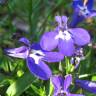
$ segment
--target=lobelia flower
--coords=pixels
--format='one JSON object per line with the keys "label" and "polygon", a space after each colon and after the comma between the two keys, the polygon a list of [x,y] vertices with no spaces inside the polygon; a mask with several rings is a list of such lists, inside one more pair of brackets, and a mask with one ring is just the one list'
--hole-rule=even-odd
{"label": "lobelia flower", "polygon": [[69,74],[65,76],[65,80],[62,76],[59,75],[55,76],[52,77],[52,82],[54,86],[54,95],[52,96],[85,96],[81,94],[72,94],[69,92],[69,88],[72,82],[72,76],[73,75]]}
{"label": "lobelia flower", "polygon": [[18,48],[8,49],[6,49],[7,54],[10,56],[20,58],[26,59],[26,61],[29,71],[41,79],[46,80],[50,78],[52,74],[51,70],[50,69],[44,62],[44,61],[49,62],[58,62],[63,59],[64,56],[60,53],[58,52],[51,52],[42,50],[39,44],[33,44],[31,45],[28,39],[24,38],[21,38],[19,41],[24,43],[25,45],[26,46],[22,46]]}
{"label": "lobelia flower", "polygon": [[72,56],[70,55],[74,54],[75,49],[75,45],[80,46],[82,46],[90,42],[90,37],[87,31],[81,28],[68,28],[67,25],[68,18],[65,16],[56,16],[55,19],[57,21],[58,25],[54,31],[52,31],[44,33],[42,37],[41,36],[40,44],[42,48],[42,49],[47,50],[49,51],[54,49],[58,46],[59,51],[61,52],[66,56]]}
{"label": "lobelia flower", "polygon": [[96,82],[94,82],[86,80],[82,80],[76,79],[78,80],[75,80],[76,85],[86,90],[95,94],[96,94]]}
{"label": "lobelia flower", "polygon": [[77,24],[85,19],[91,18],[95,16],[96,16],[96,10],[91,9],[93,8],[93,6],[94,0],[73,0],[73,7],[74,11],[71,23],[70,22],[70,27],[76,27]]}
{"label": "lobelia flower", "polygon": [[83,53],[83,48],[79,48],[81,47],[77,48],[76,49],[76,50],[70,61],[71,64],[73,64],[75,69],[77,69],[80,63],[80,61],[84,60],[85,58],[84,54]]}

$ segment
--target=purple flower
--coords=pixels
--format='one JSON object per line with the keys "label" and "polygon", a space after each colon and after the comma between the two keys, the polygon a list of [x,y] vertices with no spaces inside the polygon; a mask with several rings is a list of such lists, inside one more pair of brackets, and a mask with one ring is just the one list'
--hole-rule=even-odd
{"label": "purple flower", "polygon": [[86,90],[95,94],[96,94],[96,82],[94,82],[86,80],[77,80],[79,79],[75,80],[76,85]]}
{"label": "purple flower", "polygon": [[54,49],[58,46],[59,51],[61,52],[66,56],[72,56],[70,55],[74,54],[75,48],[75,46],[73,45],[82,46],[90,42],[90,37],[87,31],[81,28],[75,28],[71,29],[67,27],[67,23],[68,19],[66,16],[56,16],[55,19],[57,21],[58,25],[54,31],[47,32],[41,37],[40,44],[42,48],[42,49],[47,50],[49,51]]}
{"label": "purple flower", "polygon": [[71,63],[72,64],[73,64],[75,69],[77,69],[80,63],[80,61],[84,60],[85,58],[85,57],[83,53],[83,48],[76,48],[75,52],[70,61]]}
{"label": "purple flower", "polygon": [[22,46],[18,48],[10,49],[6,49],[7,54],[10,56],[20,58],[26,59],[27,64],[28,68],[30,71],[32,73],[41,79],[46,80],[50,78],[52,74],[50,69],[44,62],[44,61],[51,62],[58,62],[63,59],[64,56],[60,53],[58,52],[50,52],[42,50],[39,44],[33,44],[31,45],[28,39],[24,38],[21,38],[19,41],[24,43],[25,45],[26,46]]}
{"label": "purple flower", "polygon": [[64,78],[62,76],[58,75],[59,76],[55,76],[52,78],[52,82],[54,86],[54,96],[83,96],[85,95],[77,94],[71,94],[69,91],[69,86],[71,85],[72,81],[72,75],[70,74],[65,76],[65,81]]}
{"label": "purple flower", "polygon": [[92,9],[93,7],[94,0],[73,0],[73,7],[74,11],[71,23],[70,22],[70,27],[75,27],[77,24],[85,19],[90,18],[96,16],[96,11]]}

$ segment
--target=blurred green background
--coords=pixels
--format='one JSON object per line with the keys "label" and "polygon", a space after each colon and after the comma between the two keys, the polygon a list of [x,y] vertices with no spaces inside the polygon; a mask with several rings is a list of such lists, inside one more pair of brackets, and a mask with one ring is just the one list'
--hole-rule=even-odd
{"label": "blurred green background", "polygon": [[[41,36],[44,32],[52,30],[56,25],[55,23],[54,16],[59,15],[65,15],[69,17],[69,19],[71,18],[73,10],[72,9],[72,5],[71,7],[72,0],[0,0],[1,1],[0,6],[0,92],[1,96],[52,96],[53,87],[50,81],[43,81],[38,79],[31,74],[27,68],[26,63],[24,60],[13,58],[5,55],[4,49],[8,48],[12,48],[20,46],[20,42],[19,44],[18,41],[19,38],[24,36],[28,38],[32,43],[35,42],[39,42]],[[85,54],[87,54],[87,56],[86,60],[82,61],[79,70],[80,74],[91,74],[87,77],[84,77],[84,79],[88,79],[91,80],[96,81],[96,48],[95,44],[96,40],[96,17],[89,22],[87,21],[89,20],[82,22],[84,23],[79,24],[80,27],[86,28],[90,32],[92,39],[92,41],[94,46],[88,47],[85,48]],[[49,65],[53,71],[53,73],[58,73],[58,63],[57,65],[53,64],[51,67],[50,64]],[[85,96],[96,96],[92,94],[85,91],[83,92],[87,95]],[[87,26],[84,25],[87,24]]]}

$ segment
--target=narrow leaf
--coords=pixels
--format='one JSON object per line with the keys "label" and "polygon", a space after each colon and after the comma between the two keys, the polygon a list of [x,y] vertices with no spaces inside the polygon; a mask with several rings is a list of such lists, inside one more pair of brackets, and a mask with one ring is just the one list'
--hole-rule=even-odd
{"label": "narrow leaf", "polygon": [[31,75],[33,74],[31,74],[28,72],[26,73],[17,80],[11,84],[8,88],[6,92],[8,96],[18,96],[28,88],[32,83],[33,81],[34,83],[35,77]]}

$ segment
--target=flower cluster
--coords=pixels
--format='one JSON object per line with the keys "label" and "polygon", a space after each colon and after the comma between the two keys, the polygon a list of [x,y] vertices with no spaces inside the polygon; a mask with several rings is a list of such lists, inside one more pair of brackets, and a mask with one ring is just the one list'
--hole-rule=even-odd
{"label": "flower cluster", "polygon": [[[43,80],[47,80],[49,79],[51,80],[54,87],[54,96],[86,96],[81,93],[79,94],[73,94],[71,91],[71,87],[69,87],[74,85],[78,87],[78,86],[86,90],[95,94],[96,94],[96,83],[94,82],[89,81],[85,80],[80,80],[77,75],[77,78],[74,78],[74,70],[78,68],[80,63],[80,61],[85,59],[85,57],[83,53],[83,46],[86,46],[91,41],[90,38],[88,31],[82,28],[76,27],[78,23],[79,23],[85,19],[94,17],[95,15],[96,17],[96,12],[92,9],[94,0],[73,0],[72,6],[73,6],[74,11],[71,23],[68,26],[68,21],[69,19],[65,16],[55,16],[55,21],[56,21],[58,25],[52,30],[49,32],[45,32],[42,36],[39,43],[36,43],[30,44],[30,42],[27,38],[23,37],[19,39],[19,42],[22,42],[24,45],[18,48],[8,49],[5,50],[7,54],[8,55],[12,57],[25,59],[27,64],[27,66],[30,72],[39,78]],[[64,70],[66,70],[66,71],[62,71],[63,74],[52,74],[52,71],[46,63],[61,62],[61,65],[64,66],[62,63],[63,60],[65,60],[66,65]],[[67,62],[68,60],[70,62]],[[65,75],[65,76],[62,75],[66,74]],[[67,61],[66,60],[67,57]],[[73,71],[72,69],[73,67]]]}

